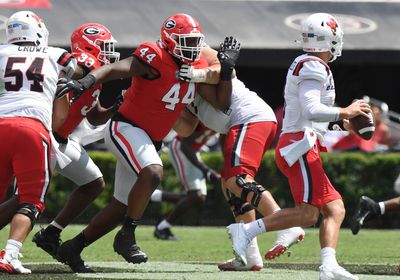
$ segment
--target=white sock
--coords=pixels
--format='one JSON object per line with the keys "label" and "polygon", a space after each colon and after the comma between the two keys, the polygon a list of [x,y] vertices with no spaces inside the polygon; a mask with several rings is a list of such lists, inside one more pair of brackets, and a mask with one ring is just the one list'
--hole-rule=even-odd
{"label": "white sock", "polygon": [[164,219],[164,220],[157,225],[157,229],[159,230],[163,230],[163,229],[172,227],[172,226],[169,222]]}
{"label": "white sock", "polygon": [[18,258],[18,254],[22,246],[22,243],[18,241],[11,239],[10,238],[7,242],[5,249],[6,253],[5,254],[5,259]]}
{"label": "white sock", "polygon": [[334,266],[339,266],[336,259],[336,250],[331,247],[325,247],[321,249],[321,262],[323,266],[331,267]]}
{"label": "white sock", "polygon": [[61,230],[61,231],[65,228],[59,224],[55,221],[54,220],[49,224]]}
{"label": "white sock", "polygon": [[246,230],[247,234],[247,235],[251,240],[262,233],[266,232],[265,224],[264,223],[262,219],[258,219],[258,220],[245,224],[244,225],[244,229]]}
{"label": "white sock", "polygon": [[158,189],[156,189],[152,194],[150,198],[151,201],[156,202],[161,202],[162,200],[162,191]]}
{"label": "white sock", "polygon": [[379,202],[379,206],[381,211],[381,215],[384,215],[385,211],[385,206],[384,202]]}

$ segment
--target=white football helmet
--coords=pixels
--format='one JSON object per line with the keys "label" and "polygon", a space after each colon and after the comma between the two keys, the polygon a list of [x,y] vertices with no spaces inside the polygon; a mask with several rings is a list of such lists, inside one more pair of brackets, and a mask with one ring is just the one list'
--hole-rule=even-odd
{"label": "white football helmet", "polygon": [[33,42],[37,46],[48,46],[48,37],[49,33],[42,19],[34,13],[30,11],[21,11],[15,13],[8,18],[6,25],[6,37],[8,43],[27,42]]}
{"label": "white football helmet", "polygon": [[341,56],[343,45],[343,31],[339,25],[338,21],[331,15],[326,13],[316,13],[311,15],[303,22],[301,30],[302,34],[302,47],[304,51],[309,52],[322,52],[329,51],[333,55],[330,61],[334,61],[337,57]]}

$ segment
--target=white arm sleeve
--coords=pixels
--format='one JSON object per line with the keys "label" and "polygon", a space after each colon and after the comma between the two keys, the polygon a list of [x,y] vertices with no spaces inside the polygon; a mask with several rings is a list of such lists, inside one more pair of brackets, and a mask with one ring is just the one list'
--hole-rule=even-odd
{"label": "white arm sleeve", "polygon": [[301,105],[303,114],[308,120],[316,122],[331,122],[339,120],[339,108],[335,107],[330,107],[325,105],[320,102],[320,95],[323,84],[317,80],[302,80],[299,85],[299,98]]}

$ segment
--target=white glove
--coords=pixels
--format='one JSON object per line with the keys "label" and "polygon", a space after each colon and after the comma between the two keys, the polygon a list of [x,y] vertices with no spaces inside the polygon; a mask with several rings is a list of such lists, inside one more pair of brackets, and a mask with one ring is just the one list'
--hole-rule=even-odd
{"label": "white glove", "polygon": [[179,79],[180,79],[187,82],[201,83],[206,81],[206,71],[203,69],[196,69],[193,67],[189,65],[185,64],[183,64],[180,69],[178,75]]}

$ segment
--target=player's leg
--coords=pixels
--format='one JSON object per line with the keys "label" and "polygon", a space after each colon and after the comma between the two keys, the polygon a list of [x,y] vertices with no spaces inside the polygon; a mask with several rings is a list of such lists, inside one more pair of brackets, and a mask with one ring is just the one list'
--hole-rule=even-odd
{"label": "player's leg", "polygon": [[[286,140],[285,136],[281,136],[278,145],[276,155],[276,161],[279,168],[288,179],[294,200],[297,206],[294,208],[278,209],[278,211],[271,211],[269,215],[264,213],[264,218],[244,225],[238,224],[231,226],[231,235],[234,245],[234,249],[240,258],[244,260],[244,253],[246,249],[246,242],[250,240],[254,237],[266,231],[282,230],[293,227],[302,226],[311,226],[317,221],[319,214],[319,208],[311,204],[311,198],[316,198],[311,192],[316,189],[311,186],[318,182],[309,176],[312,174],[316,174],[321,171],[320,168],[313,173],[306,164],[308,162],[306,156],[311,161],[319,157],[319,154],[315,155],[311,149],[304,157],[299,159],[293,166],[289,166],[279,153],[279,148],[291,143],[292,138]],[[267,192],[261,190],[257,192],[257,186],[248,186],[248,189],[254,188],[253,194],[248,191],[247,198],[252,195],[252,200],[259,201],[260,205],[264,201],[269,201],[269,196],[263,195]],[[297,138],[302,139],[302,134]],[[257,194],[261,192],[262,196]],[[315,167],[316,163],[311,166]]]}
{"label": "player's leg", "polygon": [[60,144],[60,150],[73,161],[62,169],[56,168],[60,174],[69,179],[79,186],[70,195],[66,204],[54,220],[46,228],[41,230],[34,235],[32,241],[39,247],[58,260],[57,253],[58,248],[60,245],[60,237],[61,231],[90,205],[104,189],[105,183],[101,172],[83,148],[79,144],[72,140],[68,140],[67,144]]}
{"label": "player's leg", "polygon": [[[261,270],[263,266],[263,261],[259,251],[257,240],[257,236],[251,240],[246,252],[247,265],[243,265],[241,261],[235,258],[229,260],[219,264],[218,268],[223,271],[244,271],[248,270],[255,271]],[[222,184],[222,190],[225,197],[229,205],[234,217],[236,223],[241,223],[239,222],[248,223],[254,221],[256,217],[256,214],[253,206],[247,202],[237,197],[228,190],[225,185],[225,181],[223,179]]]}
{"label": "player's leg", "polygon": [[201,207],[205,201],[207,191],[206,180],[202,171],[190,162],[189,160],[182,151],[180,147],[180,141],[176,138],[169,144],[169,157],[174,169],[186,191],[187,195],[180,200],[175,207],[156,227],[154,234],[156,238],[164,240],[176,240],[176,237],[171,233],[171,228],[178,218],[186,214],[189,210],[194,208],[196,209]]}
{"label": "player's leg", "polygon": [[335,279],[341,279],[356,280],[359,278],[353,275],[339,265],[336,259],[336,247],[339,237],[340,228],[345,215],[345,210],[343,202],[340,198],[327,203],[322,207],[321,212],[323,216],[323,219],[320,226],[320,234],[321,256],[320,279],[324,280]]}
{"label": "player's leg", "polygon": [[359,231],[364,223],[366,219],[370,219],[375,218],[378,216],[383,215],[387,212],[396,212],[400,211],[400,197],[398,197],[384,201],[378,202],[366,196],[362,196],[359,201],[357,209],[352,219],[351,223],[351,227],[352,233],[356,235]]}
{"label": "player's leg", "polygon": [[5,272],[25,274],[32,272],[21,265],[18,258],[21,247],[39,215],[44,209],[44,203],[49,185],[51,175],[50,166],[50,138],[48,132],[41,123],[35,120],[28,119],[23,122],[20,120],[9,126],[11,128],[7,134],[7,136],[13,144],[8,147],[12,155],[12,165],[14,173],[18,183],[19,204],[16,212],[11,221],[9,237],[0,263],[0,270]]}
{"label": "player's leg", "polygon": [[[265,151],[273,141],[276,130],[276,123],[272,122],[256,122],[241,125],[231,128],[225,139],[224,150],[224,169],[223,174],[226,179],[227,188],[238,197],[248,202],[260,212],[264,217],[281,210],[269,191],[255,181],[254,178],[257,172]],[[297,227],[295,228],[286,230],[278,233],[278,237],[276,243],[268,256],[272,258],[279,256],[293,244],[304,238],[304,231]]]}
{"label": "player's leg", "polygon": [[114,229],[122,220],[126,214],[127,204],[127,199],[130,189],[128,186],[132,186],[137,176],[131,176],[132,172],[128,169],[119,161],[117,161],[115,176],[115,184],[113,197],[106,207],[103,208],[90,222],[84,230],[73,238],[62,243],[58,251],[58,255],[62,262],[67,264],[75,272],[85,273],[91,271],[91,268],[85,264],[81,257],[81,253],[83,249]]}
{"label": "player's leg", "polygon": [[171,203],[176,204],[182,199],[186,196],[186,192],[180,192],[182,193],[176,192],[171,192],[158,189],[156,189],[151,196],[150,200],[154,202],[167,202]]}
{"label": "player's leg", "polygon": [[13,195],[11,198],[4,202],[0,204],[0,214],[1,212],[0,219],[0,230],[10,223],[11,220],[16,211],[17,211],[19,202],[19,198],[17,195]]}
{"label": "player's leg", "polygon": [[124,122],[112,121],[106,132],[105,138],[106,143],[110,150],[117,158],[117,160],[124,164],[130,173],[125,176],[132,176],[137,174],[137,178],[133,185],[129,186],[123,186],[129,191],[127,196],[128,200],[127,216],[124,219],[122,228],[115,237],[114,242],[114,250],[121,255],[129,262],[138,263],[147,261],[147,257],[136,244],[135,234],[135,230],[149,201],[151,195],[160,183],[163,173],[162,162],[156,150],[162,146],[157,143],[157,148],[145,131]]}

